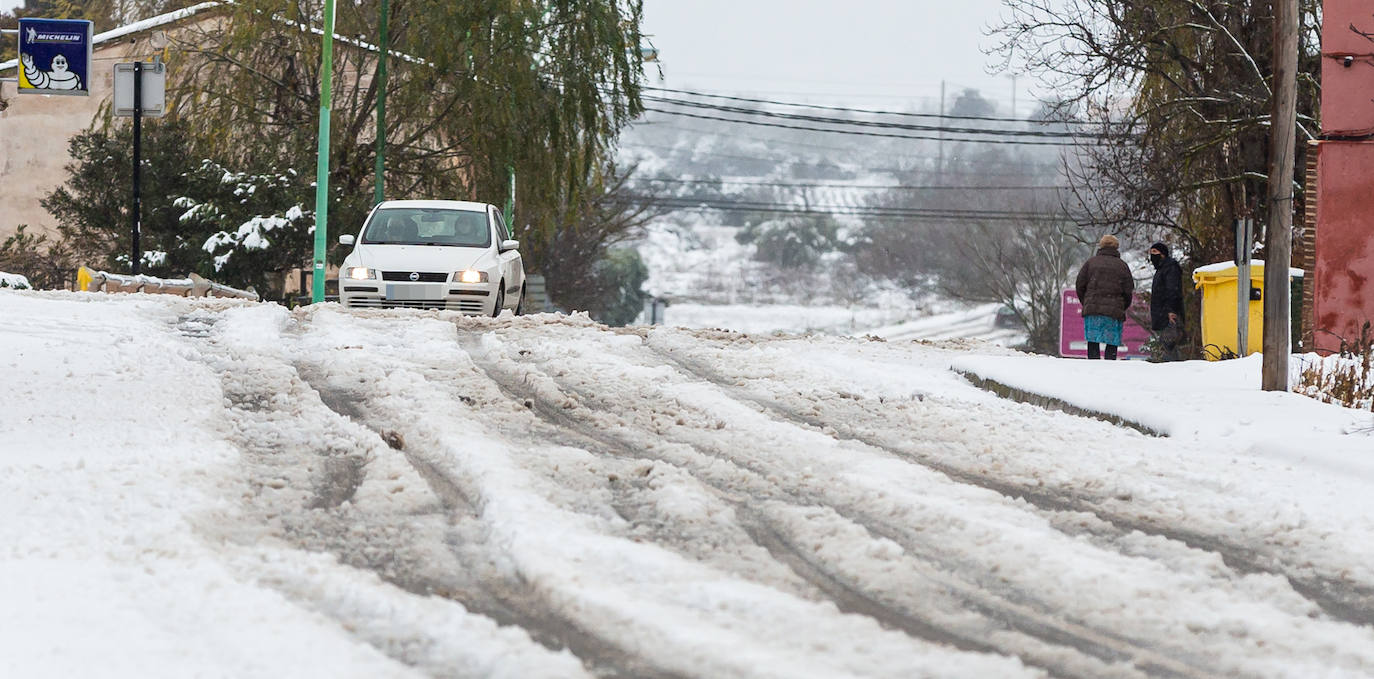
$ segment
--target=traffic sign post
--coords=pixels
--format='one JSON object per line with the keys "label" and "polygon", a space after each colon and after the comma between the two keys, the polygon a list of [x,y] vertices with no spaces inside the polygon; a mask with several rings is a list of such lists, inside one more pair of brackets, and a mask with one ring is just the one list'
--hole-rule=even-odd
{"label": "traffic sign post", "polygon": [[1248,347],[1251,292],[1250,262],[1253,239],[1253,219],[1247,215],[1237,219],[1235,261],[1237,268],[1237,354],[1242,357],[1249,355]]}
{"label": "traffic sign post", "polygon": [[121,117],[132,117],[132,128],[133,144],[131,214],[131,273],[138,276],[141,266],[141,119],[146,115],[160,118],[165,112],[165,66],[159,62],[149,64],[140,61],[128,63],[120,63],[114,65],[114,96],[113,115]]}
{"label": "traffic sign post", "polygon": [[113,73],[113,90],[112,115],[119,117],[132,117],[134,113],[134,103],[135,69],[141,70],[140,81],[141,95],[139,100],[142,117],[162,117],[166,112],[166,65],[159,61],[137,63],[133,62],[115,63]]}

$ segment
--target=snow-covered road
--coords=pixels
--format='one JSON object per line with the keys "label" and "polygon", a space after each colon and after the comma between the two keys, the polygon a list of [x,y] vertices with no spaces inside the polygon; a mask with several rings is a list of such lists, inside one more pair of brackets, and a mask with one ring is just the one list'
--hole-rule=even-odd
{"label": "snow-covered road", "polygon": [[1374,523],[1367,478],[1256,455],[1218,439],[1165,438],[1004,400],[972,386],[949,367],[970,352],[1008,353],[986,345],[909,343],[655,328],[609,329],[579,317],[545,315],[491,320],[411,311],[347,313],[331,304],[291,312],[275,305],[117,295],[0,292],[0,489],[1,675],[593,677],[1374,677]]}

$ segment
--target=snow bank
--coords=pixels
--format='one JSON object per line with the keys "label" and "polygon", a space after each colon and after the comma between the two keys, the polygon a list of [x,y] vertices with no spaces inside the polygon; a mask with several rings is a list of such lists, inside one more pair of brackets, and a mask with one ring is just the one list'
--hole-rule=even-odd
{"label": "snow bank", "polygon": [[0,383],[9,395],[0,409],[0,582],[4,583],[4,613],[0,617],[0,676],[36,678],[100,675],[110,677],[181,676],[401,676],[405,669],[316,615],[287,603],[277,592],[240,581],[222,563],[216,547],[199,538],[195,525],[231,521],[234,510],[223,500],[242,492],[235,451],[220,438],[216,416],[223,404],[218,381],[171,332],[178,313],[168,300],[58,293],[39,296],[0,295]]}
{"label": "snow bank", "polygon": [[961,356],[952,361],[952,369],[1036,395],[1055,399],[1084,410],[1118,417],[1149,430],[1222,448],[1234,448],[1296,464],[1317,465],[1339,474],[1351,474],[1374,481],[1374,424],[1370,414],[1320,402],[1294,393],[1261,391],[1262,354],[1255,354],[1243,359],[1216,362],[1192,361],[1159,364],[1131,361],[1085,361],[1036,356]]}

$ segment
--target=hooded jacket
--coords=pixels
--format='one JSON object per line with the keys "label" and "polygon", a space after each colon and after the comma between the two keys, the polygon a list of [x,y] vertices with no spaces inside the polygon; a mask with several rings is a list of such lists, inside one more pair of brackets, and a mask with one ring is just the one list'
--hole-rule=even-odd
{"label": "hooded jacket", "polygon": [[1170,255],[1167,245],[1155,242],[1151,247],[1160,251],[1163,258],[1157,263],[1152,261],[1155,271],[1152,281],[1150,305],[1152,331],[1160,331],[1169,326],[1169,313],[1177,314],[1181,323],[1184,311],[1181,266]]}
{"label": "hooded jacket", "polygon": [[1076,279],[1075,288],[1082,306],[1082,316],[1096,315],[1107,316],[1123,322],[1126,317],[1125,312],[1131,305],[1134,294],[1134,280],[1128,267],[1120,257],[1119,249],[1115,247],[1103,247],[1081,267]]}

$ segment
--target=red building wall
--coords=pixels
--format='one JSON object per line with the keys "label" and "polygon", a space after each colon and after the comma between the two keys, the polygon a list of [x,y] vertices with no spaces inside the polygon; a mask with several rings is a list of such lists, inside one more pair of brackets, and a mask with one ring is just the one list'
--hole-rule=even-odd
{"label": "red building wall", "polygon": [[1374,321],[1374,4],[1366,0],[1325,0],[1323,9],[1322,58],[1322,141],[1319,146],[1316,244],[1314,253],[1313,298],[1314,341],[1319,350],[1335,351],[1340,345],[1340,339],[1357,340],[1364,321]]}

